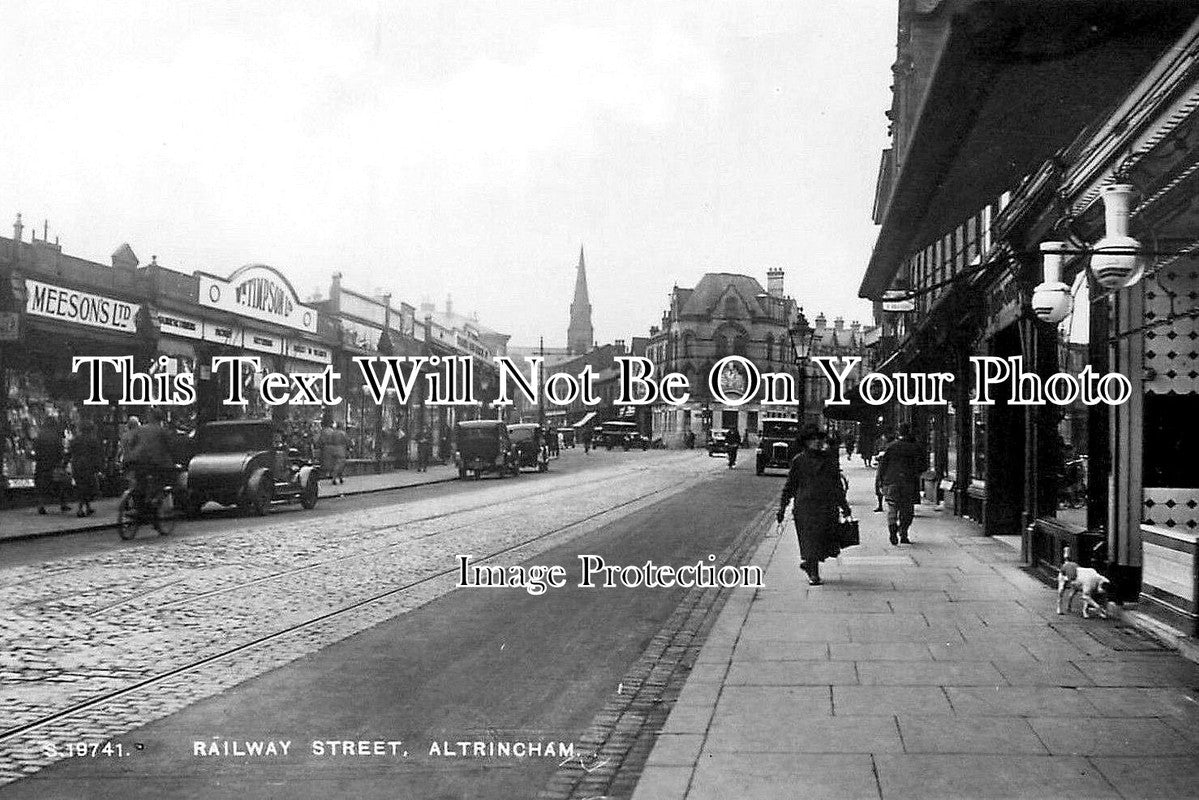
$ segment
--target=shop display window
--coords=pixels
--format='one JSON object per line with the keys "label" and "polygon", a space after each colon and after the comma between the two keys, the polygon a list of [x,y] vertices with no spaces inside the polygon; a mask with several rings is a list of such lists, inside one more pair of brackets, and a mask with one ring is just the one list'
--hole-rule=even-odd
{"label": "shop display window", "polygon": [[[1056,426],[1056,436],[1043,446],[1051,448],[1049,460],[1054,466],[1052,478],[1056,488],[1056,516],[1058,520],[1086,528],[1090,485],[1089,422],[1090,409],[1080,400],[1059,409],[1047,406],[1047,413],[1059,413],[1060,418]],[[1060,371],[1078,375],[1089,362],[1090,320],[1090,297],[1086,273],[1081,271],[1072,284],[1073,312],[1059,324],[1057,343],[1057,364]]]}

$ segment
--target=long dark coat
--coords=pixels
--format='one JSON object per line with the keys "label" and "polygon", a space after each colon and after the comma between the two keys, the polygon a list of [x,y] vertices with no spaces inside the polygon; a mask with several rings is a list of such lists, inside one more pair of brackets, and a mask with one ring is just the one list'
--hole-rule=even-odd
{"label": "long dark coat", "polygon": [[838,509],[846,503],[845,494],[840,481],[838,460],[828,454],[804,450],[792,459],[789,474],[781,496],[780,509],[790,500],[794,500],[794,517],[801,557],[804,562],[818,562],[826,558],[837,556],[840,551],[836,537],[836,527],[838,520]]}

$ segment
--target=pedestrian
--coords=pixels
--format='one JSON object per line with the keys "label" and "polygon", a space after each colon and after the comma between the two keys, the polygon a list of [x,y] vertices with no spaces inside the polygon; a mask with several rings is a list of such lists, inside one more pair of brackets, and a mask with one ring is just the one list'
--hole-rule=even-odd
{"label": "pedestrian", "polygon": [[864,425],[859,430],[857,445],[858,451],[865,467],[869,467],[873,466],[873,457],[877,450],[872,449],[874,444],[873,431],[868,427]]}
{"label": "pedestrian", "polygon": [[119,465],[124,463],[124,451],[125,445],[129,432],[141,426],[140,418],[135,415],[130,415],[127,420],[118,442],[116,458],[116,463]]}
{"label": "pedestrian", "polygon": [[422,428],[419,433],[416,441],[417,447],[417,472],[427,472],[428,465],[431,457],[432,445],[431,439],[427,428]]}
{"label": "pedestrian", "polygon": [[830,452],[838,461],[840,457],[840,450],[842,438],[839,432],[834,427],[830,426],[827,433],[828,439],[828,447]]}
{"label": "pedestrian", "polygon": [[47,418],[41,426],[34,441],[35,457],[34,485],[39,494],[38,514],[43,515],[47,514],[46,503],[57,499],[62,514],[70,510],[70,505],[65,501],[70,479],[66,471],[63,430],[55,418]]}
{"label": "pedestrian", "polygon": [[[875,483],[874,487],[877,501],[876,509],[872,510],[876,513],[880,513],[884,511],[884,495],[880,475],[876,473]],[[879,449],[872,460],[877,459],[893,440],[890,434],[884,433],[877,438],[875,445]]]}
{"label": "pedestrian", "polygon": [[875,484],[881,488],[882,495],[886,502],[889,537],[891,545],[910,544],[909,531],[914,515],[914,505],[919,496],[919,482],[922,474],[928,467],[928,455],[925,448],[913,442],[910,426],[904,425],[899,428],[896,440],[887,445],[878,458],[878,471]]}
{"label": "pedestrian", "polygon": [[103,468],[102,447],[93,424],[85,421],[79,434],[72,440],[69,450],[69,459],[75,484],[78,504],[76,515],[81,518],[95,513],[92,503],[99,493],[99,476]]}
{"label": "pedestrian", "polygon": [[327,418],[324,422],[318,441],[321,453],[321,463],[326,475],[330,479],[332,484],[344,484],[344,472],[346,464],[348,438],[344,430],[340,429],[334,420]]}
{"label": "pedestrian", "polygon": [[838,511],[848,516],[850,512],[837,461],[829,457],[827,434],[814,424],[805,427],[798,438],[799,452],[792,460],[786,484],[783,489],[776,519],[780,524],[784,521],[787,504],[794,502],[793,515],[801,557],[800,568],[808,575],[809,585],[821,585],[819,563],[826,558],[838,556],[840,549],[837,539]]}
{"label": "pedestrian", "polygon": [[851,460],[854,448],[854,437],[847,435],[844,440],[845,453],[847,460]]}
{"label": "pedestrian", "polygon": [[547,453],[548,457],[558,457],[560,454],[560,448],[558,434],[556,428],[545,428],[545,436],[547,443]]}
{"label": "pedestrian", "polygon": [[684,444],[686,449],[693,449],[695,444],[695,432],[689,428],[684,433]]}
{"label": "pedestrian", "polygon": [[580,430],[580,437],[582,438],[585,454],[590,452],[592,441],[592,430],[589,426]]}
{"label": "pedestrian", "polygon": [[741,444],[741,438],[739,433],[736,428],[728,430],[725,441],[728,460],[728,468],[731,469],[735,467],[739,448]]}

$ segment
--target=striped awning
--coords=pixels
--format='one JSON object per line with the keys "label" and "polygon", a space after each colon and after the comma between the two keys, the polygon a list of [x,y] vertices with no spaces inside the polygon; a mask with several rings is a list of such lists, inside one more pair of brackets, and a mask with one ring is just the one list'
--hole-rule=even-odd
{"label": "striped awning", "polygon": [[595,418],[597,412],[588,412],[585,416],[578,421],[574,423],[572,427],[579,428],[586,426]]}

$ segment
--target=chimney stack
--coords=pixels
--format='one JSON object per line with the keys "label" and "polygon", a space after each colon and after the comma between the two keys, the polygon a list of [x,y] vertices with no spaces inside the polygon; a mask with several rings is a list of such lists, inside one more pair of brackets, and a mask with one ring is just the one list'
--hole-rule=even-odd
{"label": "chimney stack", "polygon": [[843,317],[838,316],[834,320],[834,328],[836,331],[840,331],[844,330],[844,323],[845,321]]}
{"label": "chimney stack", "polygon": [[767,292],[771,297],[784,298],[784,270],[780,268],[772,268],[767,270]]}
{"label": "chimney stack", "polygon": [[827,319],[823,313],[821,313],[816,317],[815,324],[815,329],[819,331],[825,329],[827,326]]}
{"label": "chimney stack", "polygon": [[615,340],[615,348],[622,354],[627,353],[626,344],[625,340],[617,339],[619,340]]}

